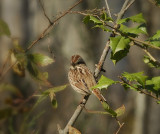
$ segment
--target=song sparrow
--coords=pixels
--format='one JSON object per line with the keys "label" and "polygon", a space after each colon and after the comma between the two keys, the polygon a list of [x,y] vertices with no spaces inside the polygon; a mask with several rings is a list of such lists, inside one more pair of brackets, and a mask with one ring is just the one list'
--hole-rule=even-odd
{"label": "song sparrow", "polygon": [[99,99],[101,103],[106,102],[105,98],[102,95],[98,89],[91,90],[91,86],[92,87],[96,85],[96,81],[92,73],[86,65],[86,64],[82,58],[81,56],[77,55],[73,55],[71,58],[71,62],[70,71],[69,69],[68,77],[70,84],[74,90],[83,95],[90,95],[92,93]]}

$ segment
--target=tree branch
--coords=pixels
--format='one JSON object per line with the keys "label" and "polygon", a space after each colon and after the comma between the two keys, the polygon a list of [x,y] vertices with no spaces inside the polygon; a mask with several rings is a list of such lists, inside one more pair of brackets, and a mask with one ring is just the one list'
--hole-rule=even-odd
{"label": "tree branch", "polygon": [[80,0],[77,2],[67,10],[66,11],[62,13],[62,15],[57,18],[50,23],[45,30],[41,33],[39,37],[30,44],[32,45],[29,45],[25,52],[29,51],[31,48],[43,38],[47,35],[47,34],[53,27],[57,22],[59,20],[63,17],[69,13],[69,11],[70,11],[82,2],[84,0]]}
{"label": "tree branch", "polygon": [[[87,100],[84,96],[84,99],[83,99],[85,103],[84,102],[82,106],[81,103],[77,108],[73,114],[71,118],[64,129],[64,130],[61,129],[59,125],[58,128],[58,130],[59,134],[67,134],[68,130],[68,127],[73,125],[79,116],[88,100],[89,96],[88,95]],[[95,70],[94,73],[95,78],[97,78],[99,75],[103,67],[104,62],[108,54],[110,48],[109,46],[110,42],[109,38],[108,40],[103,51],[100,59],[98,65],[97,65]],[[126,8],[128,3],[127,1],[127,5],[126,3],[125,5],[126,1],[123,6],[121,10],[121,12],[117,19],[117,21],[122,18],[127,9]],[[122,126],[118,129],[118,133],[123,125],[122,123]],[[114,36],[116,35],[112,33],[110,36]],[[114,26],[117,27],[117,25]]]}
{"label": "tree branch", "polygon": [[142,93],[157,100],[160,101],[160,98],[157,97],[143,90],[147,90],[145,89],[140,89],[136,87],[135,87],[123,79],[124,78],[120,76],[119,78],[122,80],[123,84],[126,84],[135,89],[141,93]]}
{"label": "tree branch", "polygon": [[110,18],[111,17],[112,18],[109,6],[108,1],[109,0],[105,0],[106,5],[108,14]]}
{"label": "tree branch", "polygon": [[41,0],[39,0],[40,5],[42,8],[44,16],[46,17],[50,24],[52,24],[52,22],[49,17],[48,17],[46,13],[43,5]]}

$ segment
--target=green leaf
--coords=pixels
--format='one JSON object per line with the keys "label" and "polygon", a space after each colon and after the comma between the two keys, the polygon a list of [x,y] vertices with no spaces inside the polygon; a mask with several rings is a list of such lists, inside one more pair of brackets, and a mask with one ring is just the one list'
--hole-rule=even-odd
{"label": "green leaf", "polygon": [[156,39],[158,40],[150,40],[150,43],[155,46],[160,47],[160,39]]}
{"label": "green leaf", "polygon": [[147,34],[147,32],[146,28],[144,24],[142,24],[136,27],[130,28],[126,26],[121,24],[120,27],[120,29],[119,29],[122,33],[129,34],[129,36],[136,37],[140,34]]}
{"label": "green leaf", "polygon": [[55,61],[51,58],[45,55],[37,53],[33,54],[28,54],[27,56],[28,60],[32,61],[34,63],[39,66],[46,66],[54,62]]}
{"label": "green leaf", "polygon": [[110,37],[110,46],[114,55],[116,53],[119,51],[124,50],[129,46],[130,40],[130,39],[120,36],[115,36],[117,37]]}
{"label": "green leaf", "polygon": [[154,35],[150,38],[155,39],[159,39],[160,37],[160,30],[158,30],[155,35]]}
{"label": "green leaf", "polygon": [[103,12],[102,16],[101,14],[101,19],[105,21],[108,21],[113,22],[113,19],[112,18],[108,16],[106,12]]}
{"label": "green leaf", "polygon": [[27,69],[28,71],[34,80],[35,80],[40,84],[48,86],[52,86],[51,85],[48,81],[47,78],[48,80],[48,72],[41,72],[34,63],[33,63],[29,61],[28,60]]}
{"label": "green leaf", "polygon": [[125,90],[131,89],[137,91],[136,87],[130,85],[126,83],[123,83],[122,86],[123,86]]}
{"label": "green leaf", "polygon": [[160,30],[158,30],[155,35],[153,35],[150,39],[149,37],[149,42],[155,46],[160,47]]}
{"label": "green leaf", "polygon": [[138,14],[134,16],[129,17],[127,18],[121,19],[116,23],[120,24],[130,21],[131,21],[139,23],[146,23],[146,21],[143,17],[142,13],[141,13],[139,14]]}
{"label": "green leaf", "polygon": [[103,25],[97,25],[91,28],[98,28],[102,29],[102,30],[107,32],[111,32],[111,30],[107,28]]}
{"label": "green leaf", "polygon": [[147,87],[145,87],[149,90],[150,90],[154,92],[154,90],[156,94],[159,95],[160,93],[160,76],[156,76],[158,77],[154,77],[150,80],[147,80],[146,83]]}
{"label": "green leaf", "polygon": [[53,93],[59,92],[65,89],[68,85],[61,85],[63,86],[59,86],[51,88],[50,88],[44,91],[43,94],[48,94],[48,96],[50,92],[55,92]]}
{"label": "green leaf", "polygon": [[129,43],[130,43],[130,39],[120,36],[115,36],[117,37],[110,37],[110,46],[112,50],[111,54],[111,58],[114,64],[116,63],[124,57],[126,56],[129,51],[130,46]]}
{"label": "green leaf", "polygon": [[93,16],[90,16],[90,21],[92,21],[96,24],[102,24],[102,22],[100,20]]}
{"label": "green leaf", "polygon": [[123,104],[122,106],[114,111],[117,113],[117,117],[118,117],[124,114],[125,112],[125,106]]}
{"label": "green leaf", "polygon": [[88,24],[90,21],[90,16],[85,16],[83,19],[83,23],[86,24]]}
{"label": "green leaf", "polygon": [[147,76],[144,76],[143,73],[144,72],[132,73],[125,72],[121,75],[124,77],[129,81],[135,81],[139,83],[139,84],[143,86],[143,89],[145,87],[145,83],[146,83]]}
{"label": "green leaf", "polygon": [[104,101],[102,105],[104,109],[104,110],[110,114],[114,117],[118,116],[117,115],[117,113],[113,110],[111,109],[109,105],[105,102]]}
{"label": "green leaf", "polygon": [[11,34],[8,26],[7,23],[5,23],[1,18],[0,21],[0,36],[5,35],[10,36]]}
{"label": "green leaf", "polygon": [[102,89],[107,88],[111,85],[117,83],[117,82],[110,79],[102,75],[98,82],[99,83],[95,86],[91,88],[93,89],[97,89],[95,88]]}
{"label": "green leaf", "polygon": [[157,101],[157,104],[160,104],[160,101]]}
{"label": "green leaf", "polygon": [[100,20],[93,16],[86,16],[83,18],[83,22],[86,24],[90,23],[88,22],[93,22],[95,24],[103,24]]}
{"label": "green leaf", "polygon": [[156,68],[160,68],[160,63],[152,60],[150,57],[145,55],[143,59],[144,63],[148,64],[148,66]]}

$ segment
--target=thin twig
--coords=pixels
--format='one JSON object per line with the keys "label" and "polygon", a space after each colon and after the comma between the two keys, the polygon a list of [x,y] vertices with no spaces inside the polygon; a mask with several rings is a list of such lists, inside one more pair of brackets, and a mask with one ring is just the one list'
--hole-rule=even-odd
{"label": "thin twig", "polygon": [[160,98],[157,97],[143,90],[148,90],[146,89],[140,89],[136,87],[135,87],[123,79],[124,78],[120,76],[119,78],[123,81],[122,82],[126,84],[135,89],[141,93],[142,93],[157,100],[160,101]]}
{"label": "thin twig", "polygon": [[136,42],[139,43],[143,44],[149,47],[154,48],[160,50],[160,47],[155,46],[147,42],[140,40],[139,39],[128,36],[129,40],[130,38],[131,40]]}
{"label": "thin twig", "polygon": [[52,21],[52,23],[48,25],[46,29],[41,33],[43,34],[39,34],[41,35],[35,40],[30,44],[32,45],[29,45],[25,52],[29,51],[31,48],[43,38],[47,35],[47,34],[53,27],[57,22],[59,20],[63,17],[69,13],[69,11],[70,11],[82,2],[84,0],[80,0],[77,2],[67,10],[63,13],[62,14],[62,15],[57,18],[56,19]]}
{"label": "thin twig", "polygon": [[46,17],[50,24],[52,24],[52,22],[49,17],[48,17],[46,13],[43,5],[41,0],[39,0],[40,5],[43,11],[45,17]]}
{"label": "thin twig", "polygon": [[96,79],[97,79],[103,67],[103,65],[108,54],[110,48],[109,43],[110,45],[110,40],[108,40],[103,51],[98,64],[96,67],[95,72],[94,70],[94,75]]}
{"label": "thin twig", "polygon": [[109,6],[108,1],[109,0],[105,0],[106,5],[108,14],[110,18],[111,17],[112,18]]}
{"label": "thin twig", "polygon": [[0,78],[0,81],[3,80],[4,77],[13,66],[17,64],[18,61],[15,61],[15,62],[8,67],[8,68],[3,74]]}
{"label": "thin twig", "polygon": [[119,125],[119,127],[115,134],[118,134],[123,126],[124,126],[124,123],[121,124],[117,118],[116,119],[116,120]]}
{"label": "thin twig", "polygon": [[128,4],[129,0],[125,0],[125,1],[119,13],[118,14],[116,21],[116,22],[122,18],[123,18],[124,14],[126,10],[126,8]]}
{"label": "thin twig", "polygon": [[131,1],[130,2],[126,7],[125,10],[127,10],[135,1],[136,0],[133,0]]}

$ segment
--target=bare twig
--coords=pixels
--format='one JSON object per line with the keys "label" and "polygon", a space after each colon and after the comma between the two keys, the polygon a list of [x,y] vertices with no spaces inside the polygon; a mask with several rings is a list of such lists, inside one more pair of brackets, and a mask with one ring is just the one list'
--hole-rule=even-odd
{"label": "bare twig", "polygon": [[35,40],[30,44],[32,45],[29,45],[25,52],[29,51],[34,45],[47,35],[47,34],[53,27],[57,22],[59,20],[63,17],[69,13],[69,11],[70,11],[82,2],[84,0],[80,0],[77,2],[67,10],[66,11],[62,13],[62,15],[57,18],[56,19],[52,21],[52,23],[48,25],[46,29],[41,33],[43,34],[39,34],[41,35]]}
{"label": "bare twig", "polygon": [[116,120],[119,125],[119,127],[115,134],[118,134],[121,129],[124,125],[124,123],[121,124],[119,120],[116,118]]}
{"label": "bare twig", "polygon": [[52,22],[49,17],[48,17],[46,13],[43,5],[41,0],[39,0],[40,6],[41,6],[45,17],[46,17],[50,24],[52,24]]}
{"label": "bare twig", "polygon": [[126,10],[126,8],[128,4],[129,0],[125,0],[125,1],[119,13],[118,14],[116,21],[116,22],[122,18],[123,18],[124,14]]}
{"label": "bare twig", "polygon": [[108,40],[103,51],[98,64],[96,67],[95,72],[94,70],[94,75],[96,79],[97,79],[97,78],[99,75],[101,71],[105,60],[108,54],[110,48],[109,43],[110,45],[110,40]]}
{"label": "bare twig", "polygon": [[108,14],[110,18],[111,17],[112,18],[109,6],[108,1],[109,0],[105,0],[106,5]]}
{"label": "bare twig", "polygon": [[133,0],[131,1],[130,2],[126,7],[125,10],[127,10],[135,1],[136,0]]}

